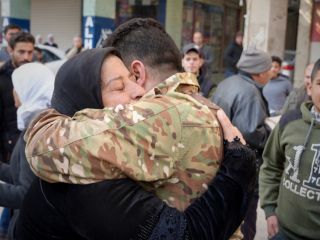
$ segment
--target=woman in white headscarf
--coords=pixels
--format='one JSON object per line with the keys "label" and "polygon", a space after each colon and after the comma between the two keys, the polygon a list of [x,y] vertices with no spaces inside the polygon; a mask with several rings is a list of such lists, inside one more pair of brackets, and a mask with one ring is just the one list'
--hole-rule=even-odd
{"label": "woman in white headscarf", "polygon": [[39,63],[29,63],[23,65],[15,70],[12,75],[12,80],[14,87],[14,93],[15,103],[18,108],[17,113],[17,119],[18,129],[22,131],[13,151],[9,164],[2,163],[0,166],[0,180],[4,182],[0,184],[0,206],[14,209],[14,213],[11,219],[8,232],[9,239],[14,239],[14,228],[24,196],[34,178],[34,175],[31,170],[26,159],[25,152],[25,143],[23,137],[26,129],[33,117],[43,110],[50,106],[54,83],[54,75],[50,69]]}

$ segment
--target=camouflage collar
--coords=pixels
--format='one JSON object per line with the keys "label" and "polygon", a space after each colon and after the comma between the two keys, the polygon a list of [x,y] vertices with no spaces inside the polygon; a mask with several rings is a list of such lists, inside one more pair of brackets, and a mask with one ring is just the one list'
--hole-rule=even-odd
{"label": "camouflage collar", "polygon": [[190,86],[197,89],[197,92],[200,88],[196,75],[195,75],[191,73],[176,73],[159,84],[144,95],[143,98],[149,98],[158,95],[163,95],[169,93],[176,92],[180,92],[178,87],[185,86]]}

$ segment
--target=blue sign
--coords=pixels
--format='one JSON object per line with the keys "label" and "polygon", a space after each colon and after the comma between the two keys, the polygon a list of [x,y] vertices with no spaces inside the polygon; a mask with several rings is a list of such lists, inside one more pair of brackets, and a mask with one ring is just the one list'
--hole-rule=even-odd
{"label": "blue sign", "polygon": [[101,45],[103,41],[107,38],[107,36],[113,32],[115,28],[115,23],[114,19],[101,17],[93,16],[84,16],[83,19],[83,31],[84,47],[89,49],[94,48]]}
{"label": "blue sign", "polygon": [[23,30],[29,32],[30,30],[30,20],[26,19],[22,19],[7,17],[3,17],[2,25],[2,29],[3,28],[9,24],[16,24],[20,26]]}

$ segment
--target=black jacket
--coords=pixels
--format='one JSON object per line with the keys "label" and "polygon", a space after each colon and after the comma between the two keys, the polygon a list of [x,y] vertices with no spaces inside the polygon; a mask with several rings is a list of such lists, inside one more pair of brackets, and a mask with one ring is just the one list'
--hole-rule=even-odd
{"label": "black jacket", "polygon": [[10,164],[0,163],[0,180],[3,181],[0,185],[0,206],[9,208],[14,209],[14,214],[10,221],[9,230],[9,239],[11,239],[13,235],[13,228],[14,226],[25,195],[35,176],[31,170],[25,156],[25,142],[23,138],[24,132],[22,132],[15,146],[10,159]]}
{"label": "black jacket", "polygon": [[14,104],[13,91],[13,86],[11,77],[13,70],[14,72],[14,67],[10,59],[0,69],[0,154],[0,160],[7,161],[19,136],[20,132],[17,128],[17,117],[16,113],[17,109]]}
{"label": "black jacket", "polygon": [[224,62],[226,69],[227,70],[232,72],[237,73],[237,69],[236,65],[242,53],[243,47],[239,45],[235,42],[233,40],[233,42],[229,44],[224,53]]}

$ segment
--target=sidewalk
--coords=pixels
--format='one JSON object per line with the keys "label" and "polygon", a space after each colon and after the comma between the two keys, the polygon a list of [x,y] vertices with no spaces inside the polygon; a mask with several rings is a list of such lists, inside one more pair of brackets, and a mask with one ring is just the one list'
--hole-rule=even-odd
{"label": "sidewalk", "polygon": [[267,240],[267,227],[265,217],[265,215],[262,209],[259,207],[260,203],[258,203],[257,216],[257,231],[256,235],[255,240]]}

